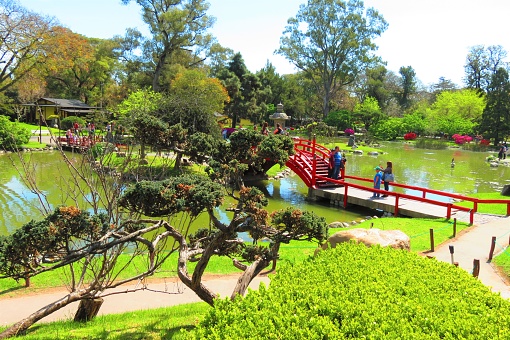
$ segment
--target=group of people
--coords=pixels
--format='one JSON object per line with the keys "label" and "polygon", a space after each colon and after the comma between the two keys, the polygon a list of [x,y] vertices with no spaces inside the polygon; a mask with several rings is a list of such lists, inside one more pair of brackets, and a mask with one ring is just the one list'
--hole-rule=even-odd
{"label": "group of people", "polygon": [[[80,125],[78,122],[74,122],[72,128],[68,129],[66,132],[66,139],[68,144],[82,144],[84,140],[86,140],[87,137],[83,136],[82,130]],[[95,134],[95,127],[94,123],[88,123],[86,127],[86,130],[88,135],[88,141],[90,142],[94,142]]]}
{"label": "group of people", "polygon": [[[374,189],[379,189],[380,191],[381,185],[381,181],[384,185],[384,190],[389,192],[389,183],[393,182],[394,178],[392,166],[392,162],[388,160],[386,168],[383,168],[379,166],[374,167],[376,172],[373,180],[374,184]],[[374,192],[372,198],[388,197],[388,195],[384,194],[381,196],[379,192]]]}
{"label": "group of people", "polygon": [[[345,155],[341,153],[339,147],[337,146],[333,149],[332,149],[329,155],[329,170],[328,177],[337,180],[342,178],[341,174],[342,174],[345,167],[346,160]],[[394,181],[393,166],[391,161],[388,161],[384,169],[380,166],[375,167],[376,172],[373,181],[373,185],[374,189],[381,189],[381,184],[384,184],[384,191],[389,191],[389,187],[390,183]],[[388,197],[388,195],[384,194],[381,197],[381,194],[375,191],[372,198]]]}

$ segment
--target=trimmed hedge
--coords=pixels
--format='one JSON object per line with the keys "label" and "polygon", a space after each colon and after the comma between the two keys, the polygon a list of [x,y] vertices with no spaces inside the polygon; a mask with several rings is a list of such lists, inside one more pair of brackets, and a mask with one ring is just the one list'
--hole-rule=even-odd
{"label": "trimmed hedge", "polygon": [[318,256],[302,263],[280,268],[277,275],[272,279],[270,288],[261,287],[258,291],[252,291],[244,298],[238,298],[234,301],[218,300],[204,320],[188,335],[196,339],[333,339],[356,338],[379,339],[510,339],[510,303],[491,291],[468,273],[447,263],[421,257],[414,253],[379,247],[368,248],[363,245],[349,243],[339,245],[333,249],[321,252]]}

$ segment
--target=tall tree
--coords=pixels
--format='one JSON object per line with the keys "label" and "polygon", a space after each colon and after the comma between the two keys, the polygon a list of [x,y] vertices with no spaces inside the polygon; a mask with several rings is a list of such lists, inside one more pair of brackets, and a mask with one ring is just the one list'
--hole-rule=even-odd
{"label": "tall tree", "polygon": [[464,83],[465,83],[467,87],[476,89],[480,91],[486,92],[488,91],[488,87],[492,80],[492,77],[501,66],[508,71],[508,63],[503,60],[507,57],[507,52],[499,45],[490,46],[486,48],[482,45],[477,45],[472,47],[471,47],[466,58],[466,64],[464,65],[465,73]]}
{"label": "tall tree", "polygon": [[444,91],[451,91],[457,89],[457,88],[456,84],[451,81],[450,79],[446,79],[445,77],[440,77],[438,82],[432,85],[431,87],[431,91],[438,94]]}
{"label": "tall tree", "polygon": [[45,64],[48,94],[57,97],[76,98],[93,105],[101,106],[102,91],[112,81],[111,77],[114,71],[116,60],[113,50],[115,45],[113,41],[94,38],[88,38],[73,32],[66,28],[56,27],[46,43],[51,54]]}
{"label": "tall tree", "polygon": [[387,23],[375,9],[371,8],[365,9],[363,1],[357,0],[309,0],[306,5],[302,4],[295,18],[290,18],[280,41],[280,48],[275,52],[286,58],[313,81],[317,91],[322,97],[322,115],[326,118],[330,109],[330,101],[334,94],[345,85],[353,82],[362,71],[376,60],[372,53],[377,47],[372,40],[381,35],[387,28]]}
{"label": "tall tree", "polygon": [[382,112],[378,104],[376,99],[371,97],[367,97],[363,103],[357,104],[354,110],[354,118],[363,123],[365,130],[369,131],[370,127],[380,122],[386,116]]}
{"label": "tall tree", "polygon": [[3,92],[12,86],[32,70],[35,66],[44,61],[44,44],[42,43],[47,35],[51,32],[52,26],[52,20],[33,13],[20,6],[16,0],[0,0],[0,92]]}
{"label": "tall tree", "polygon": [[402,67],[398,70],[401,76],[401,91],[398,96],[399,102],[402,108],[406,109],[411,106],[411,96],[415,93],[417,88],[416,83],[416,75],[414,69],[410,66]]}
{"label": "tall tree", "polygon": [[263,109],[260,104],[261,102],[263,87],[258,76],[252,73],[248,70],[240,53],[236,53],[233,57],[228,66],[219,72],[218,77],[223,83],[228,92],[230,99],[225,108],[226,112],[232,119],[232,127],[235,127],[240,118],[246,118],[256,122],[261,120],[263,113]]}
{"label": "tall tree", "polygon": [[[146,40],[142,47],[145,55],[150,57],[153,90],[158,91],[162,90],[162,76],[165,69],[179,53],[183,52],[194,56],[191,63],[197,63],[204,60],[202,53],[212,42],[211,36],[207,34],[207,30],[213,25],[214,19],[206,15],[209,5],[205,0],[135,0],[142,9],[142,18],[149,27],[152,37]],[[132,0],[122,0],[123,4],[128,4]]]}
{"label": "tall tree", "polygon": [[364,101],[366,97],[372,97],[376,99],[380,107],[384,110],[391,98],[391,93],[389,88],[387,85],[386,87],[388,71],[384,65],[378,65],[365,71],[365,73],[360,75],[354,84],[353,89],[360,103]]}
{"label": "tall tree", "polygon": [[500,67],[492,77],[492,79],[487,89],[487,103],[482,115],[481,123],[479,129],[486,139],[493,139],[495,145],[497,145],[502,139],[507,137],[510,129],[510,84],[508,72],[504,69]]}

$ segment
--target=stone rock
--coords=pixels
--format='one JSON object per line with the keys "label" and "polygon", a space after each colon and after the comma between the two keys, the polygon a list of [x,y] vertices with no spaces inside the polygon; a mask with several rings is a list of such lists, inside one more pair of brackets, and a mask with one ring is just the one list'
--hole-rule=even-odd
{"label": "stone rock", "polygon": [[331,223],[327,226],[330,228],[342,228],[344,227],[343,222],[340,222],[336,221]]}
{"label": "stone rock", "polygon": [[350,135],[349,138],[348,143],[347,145],[352,147],[353,146],[355,145],[355,137],[354,135]]}
{"label": "stone rock", "polygon": [[504,186],[501,192],[501,195],[506,196],[510,196],[510,185],[504,185]]}
{"label": "stone rock", "polygon": [[371,151],[366,154],[371,155],[375,155],[373,156],[378,155],[380,154],[376,151]]}
{"label": "stone rock", "polygon": [[491,162],[490,165],[490,167],[498,167],[499,165],[499,163],[497,162]]}
{"label": "stone rock", "polygon": [[353,154],[358,154],[362,155],[363,153],[363,151],[361,150],[355,150],[354,149]]}
{"label": "stone rock", "polygon": [[339,231],[329,237],[327,242],[322,247],[322,249],[327,249],[330,245],[333,249],[337,244],[354,240],[359,243],[363,243],[367,246],[380,245],[384,247],[391,247],[395,249],[401,249],[410,251],[410,239],[408,235],[399,230],[394,230],[366,229],[357,228],[355,229]]}

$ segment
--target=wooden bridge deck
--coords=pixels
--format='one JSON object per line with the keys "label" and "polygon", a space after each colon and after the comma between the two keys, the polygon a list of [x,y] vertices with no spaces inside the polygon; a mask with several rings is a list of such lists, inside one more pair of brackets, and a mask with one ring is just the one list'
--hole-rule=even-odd
{"label": "wooden bridge deck", "polygon": [[[447,207],[437,205],[399,197],[398,200],[398,215],[411,217],[430,218],[444,218],[447,214]],[[373,195],[372,191],[349,187],[347,197],[347,203],[364,207],[381,210],[395,214],[395,205],[397,197],[393,196],[383,197],[374,199],[370,197]],[[311,197],[323,198],[332,201],[340,201],[343,206],[345,189],[342,185],[341,187],[336,187],[315,189],[309,188]],[[467,211],[462,211],[452,208],[451,213],[451,218],[457,218],[457,220],[470,223],[470,215]]]}

